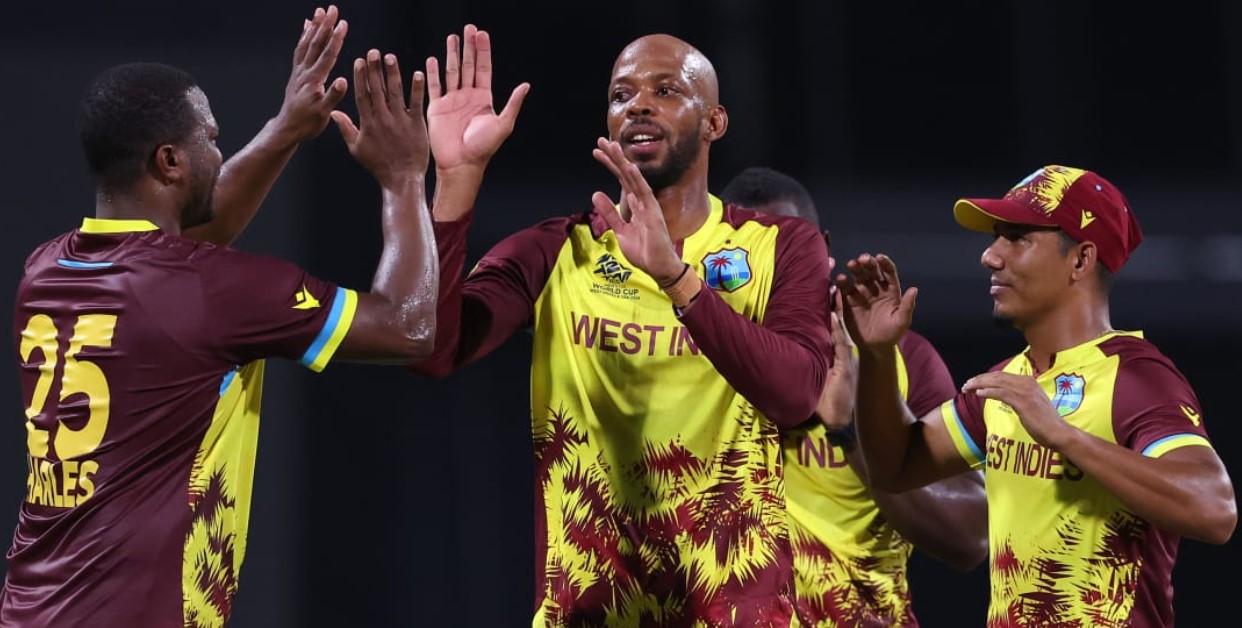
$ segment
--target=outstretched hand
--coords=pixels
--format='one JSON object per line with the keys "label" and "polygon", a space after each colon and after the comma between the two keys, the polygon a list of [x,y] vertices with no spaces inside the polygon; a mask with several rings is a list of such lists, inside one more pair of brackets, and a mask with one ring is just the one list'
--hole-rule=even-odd
{"label": "outstretched hand", "polygon": [[597,141],[597,148],[593,150],[593,156],[611,171],[621,185],[621,202],[629,211],[628,219],[619,213],[616,206],[606,193],[598,191],[591,196],[594,207],[615,234],[622,252],[631,263],[653,277],[661,287],[671,284],[682,274],[684,263],[677,254],[669,235],[662,209],[651,188],[637,167],[626,158],[619,144],[601,137]]}
{"label": "outstretched hand", "polygon": [[339,20],[338,8],[331,4],[327,9],[317,8],[312,18],[304,22],[304,27],[293,53],[292,67],[281,108],[275,120],[285,134],[295,143],[318,136],[326,127],[331,113],[347,92],[348,82],[344,77],[338,77],[328,83],[328,76],[336,62],[348,29],[347,21]]}
{"label": "outstretched hand", "polygon": [[398,186],[409,176],[424,176],[430,161],[428,131],[422,108],[425,94],[425,78],[420,71],[412,75],[408,107],[403,90],[402,79],[396,56],[392,54],[382,55],[372,48],[364,59],[356,59],[353,66],[355,98],[360,119],[357,127],[344,112],[334,111],[332,115],[351,154],[386,188]]}
{"label": "outstretched hand", "polygon": [[895,263],[886,255],[863,254],[848,261],[847,266],[853,282],[844,274],[838,275],[836,282],[837,289],[843,299],[846,326],[852,338],[862,346],[895,345],[911,324],[918,290],[912,287],[902,292]]}
{"label": "outstretched hand", "polygon": [[489,34],[468,23],[461,36],[450,34],[447,38],[444,77],[441,83],[439,63],[435,56],[426,59],[426,73],[430,100],[427,111],[431,147],[438,171],[448,171],[462,167],[483,168],[511,133],[522,104],[530,87],[529,83],[521,83],[514,89],[502,111],[495,114],[492,89],[492,54]]}

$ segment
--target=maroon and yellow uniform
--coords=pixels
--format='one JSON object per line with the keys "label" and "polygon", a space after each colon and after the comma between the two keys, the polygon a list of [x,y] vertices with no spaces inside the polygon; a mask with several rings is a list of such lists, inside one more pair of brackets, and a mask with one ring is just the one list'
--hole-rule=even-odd
{"label": "maroon and yellow uniform", "polygon": [[[886,521],[864,483],[847,463],[844,451],[828,442],[825,426],[815,419],[800,427],[783,431],[785,481],[796,576],[798,616],[807,627],[917,626],[907,580],[907,564],[913,546]],[[920,417],[954,396],[956,389],[946,364],[925,337],[907,329],[897,348],[899,390],[913,413]]]}
{"label": "maroon and yellow uniform", "polygon": [[[941,407],[942,416],[960,454],[971,466],[985,470],[989,517],[991,602],[988,614],[988,627],[1081,626],[1144,628],[1174,625],[1171,577],[1179,538],[1154,526],[1127,510],[1113,494],[1067,459],[1035,442],[1005,403],[963,393]],[[1053,367],[1035,376],[1061,416],[1071,424],[1099,438],[1152,458],[1184,446],[1210,446],[1196,395],[1182,373],[1139,332],[1114,332],[1056,354]],[[993,368],[1011,373],[1031,375],[1034,371],[1025,351]]]}
{"label": "maroon and yellow uniform", "polygon": [[798,424],[809,416],[823,382],[830,336],[823,320],[828,284],[827,255],[818,233],[805,221],[767,216],[723,204],[713,196],[707,221],[679,245],[679,253],[708,285],[681,318],[651,277],[634,269],[601,219],[593,213],[549,220],[508,238],[491,250],[462,282],[467,221],[436,224],[443,276],[436,357],[418,370],[440,374],[485,354],[518,330],[534,324],[530,407],[536,467],[537,579],[534,626],[600,625],[787,626],[793,622],[793,582],[777,424]]}
{"label": "maroon and yellow uniform", "polygon": [[316,371],[325,367],[352,322],[356,293],[316,279],[286,262],[164,234],[149,222],[87,219],[80,228],[41,245],[29,258],[16,297],[15,336],[26,417],[29,474],[0,599],[0,626],[221,626],[229,614],[245,549],[265,357],[297,359]]}

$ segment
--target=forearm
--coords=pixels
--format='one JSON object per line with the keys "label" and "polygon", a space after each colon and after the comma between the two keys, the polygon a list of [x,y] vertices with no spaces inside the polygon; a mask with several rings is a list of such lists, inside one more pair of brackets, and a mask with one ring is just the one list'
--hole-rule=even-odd
{"label": "forearm", "polygon": [[984,561],[988,554],[988,523],[986,499],[979,472],[955,476],[927,486],[899,493],[891,493],[871,487],[870,492],[884,517],[901,535],[913,543],[919,550],[960,571],[968,571]]}
{"label": "forearm", "polygon": [[899,388],[896,351],[891,346],[859,347],[859,363],[856,416],[856,429],[860,448],[865,457],[870,483],[884,490],[898,491],[914,487],[903,479],[907,458],[911,445],[911,425],[915,420],[902,398]]}
{"label": "forearm", "polygon": [[467,216],[473,208],[483,179],[484,168],[469,166],[463,166],[448,170],[436,170],[436,183],[433,201],[432,214],[436,222],[449,222],[461,220]]}
{"label": "forearm", "polygon": [[1211,450],[1203,447],[1187,447],[1172,451],[1159,458],[1152,458],[1071,427],[1065,439],[1056,445],[1056,449],[1087,475],[1097,481],[1135,515],[1164,530],[1186,537],[1210,543],[1223,543],[1228,540],[1236,523],[1236,504],[1232,485],[1219,460]]}
{"label": "forearm", "polygon": [[371,287],[371,293],[386,300],[390,304],[393,317],[392,324],[399,326],[400,334],[410,342],[423,347],[422,354],[430,353],[435,334],[435,312],[439,279],[439,267],[430,215],[426,202],[424,175],[420,173],[403,177],[398,181],[382,187],[383,204],[381,220],[384,244]]}
{"label": "forearm", "polygon": [[693,305],[687,309],[682,318],[694,341],[725,379],[744,397],[779,426],[790,427],[803,422],[815,412],[828,367],[825,355],[789,337],[752,322],[736,312],[712,290],[704,287]]}
{"label": "forearm", "polygon": [[185,236],[226,246],[237,239],[255,215],[298,146],[298,142],[272,118],[251,141],[224,164],[214,190],[214,218],[210,222],[186,231]]}

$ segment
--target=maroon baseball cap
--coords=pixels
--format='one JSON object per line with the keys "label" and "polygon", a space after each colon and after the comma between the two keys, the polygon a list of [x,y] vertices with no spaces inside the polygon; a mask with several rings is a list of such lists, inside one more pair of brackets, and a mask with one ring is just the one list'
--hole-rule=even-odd
{"label": "maroon baseball cap", "polygon": [[954,216],[959,225],[970,230],[993,234],[996,222],[1058,227],[1079,242],[1094,242],[1100,262],[1115,274],[1142,240],[1141,230],[1122,193],[1109,182],[1094,172],[1057,165],[1049,165],[1035,171],[1012,188],[1000,199],[961,198],[954,204]]}

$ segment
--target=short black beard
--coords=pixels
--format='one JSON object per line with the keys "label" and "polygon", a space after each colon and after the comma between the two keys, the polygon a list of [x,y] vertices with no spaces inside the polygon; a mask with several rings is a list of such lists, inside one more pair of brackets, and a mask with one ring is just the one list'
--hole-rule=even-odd
{"label": "short black beard", "polygon": [[681,142],[671,146],[665,163],[661,166],[654,166],[647,164],[639,163],[638,168],[653,191],[657,193],[678,183],[698,157],[701,147],[697,136],[690,136]]}

